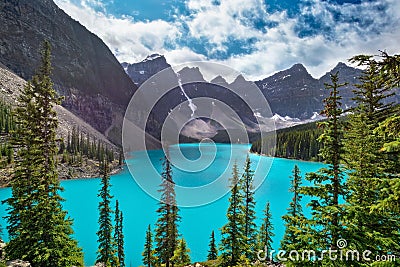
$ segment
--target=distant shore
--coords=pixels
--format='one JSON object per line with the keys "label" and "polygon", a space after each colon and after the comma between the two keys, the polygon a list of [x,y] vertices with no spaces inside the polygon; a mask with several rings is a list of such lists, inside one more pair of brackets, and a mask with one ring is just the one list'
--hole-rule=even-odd
{"label": "distant shore", "polygon": [[[97,162],[90,160],[84,165],[80,166],[68,166],[65,164],[60,164],[57,169],[59,176],[60,181],[67,180],[92,179],[100,177],[99,171],[99,167]],[[0,188],[5,188],[9,187],[9,183],[12,177],[13,173],[13,168],[8,167],[10,168],[0,169]],[[114,175],[117,174],[123,170],[123,165],[121,166],[117,163],[113,163],[110,167],[110,175]]]}

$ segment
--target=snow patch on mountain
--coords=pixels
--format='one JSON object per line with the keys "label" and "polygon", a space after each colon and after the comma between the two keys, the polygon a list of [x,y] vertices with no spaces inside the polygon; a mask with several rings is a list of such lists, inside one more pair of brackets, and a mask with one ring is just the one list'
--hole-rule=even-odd
{"label": "snow patch on mountain", "polygon": [[183,87],[182,82],[180,75],[180,73],[176,73],[178,81],[178,83],[182,93],[185,97],[189,103],[188,105],[192,112],[191,117],[193,117],[194,116],[197,109],[197,107],[189,97],[186,93]]}
{"label": "snow patch on mountain", "polygon": [[153,54],[148,56],[141,62],[145,62],[154,60],[158,58],[160,58],[163,56],[159,54]]}

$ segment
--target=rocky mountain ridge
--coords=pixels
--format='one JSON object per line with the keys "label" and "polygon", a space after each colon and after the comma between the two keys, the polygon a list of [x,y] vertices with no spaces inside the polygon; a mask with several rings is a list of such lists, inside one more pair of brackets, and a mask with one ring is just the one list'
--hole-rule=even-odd
{"label": "rocky mountain ridge", "polygon": [[108,137],[116,143],[120,143],[120,133],[123,113],[130,98],[137,87],[125,73],[123,68],[103,41],[65,13],[51,0],[0,0],[0,58],[0,62],[16,74],[27,80],[31,78],[40,63],[40,46],[44,40],[50,41],[52,48],[53,81],[59,94],[65,96],[64,106],[101,132],[109,135]]}
{"label": "rocky mountain ridge", "polygon": [[[322,100],[328,95],[324,87],[324,83],[330,83],[330,73],[339,73],[340,83],[347,82],[346,86],[341,88],[341,92],[344,106],[351,106],[353,103],[352,97],[353,97],[354,84],[358,84],[358,77],[362,75],[362,70],[351,67],[339,61],[336,67],[321,77],[317,79],[311,76],[302,64],[295,64],[290,68],[258,81],[247,81],[241,74],[230,84],[221,76],[216,77],[208,83],[209,90],[205,90],[210,97],[213,93],[210,88],[215,86],[237,88],[245,88],[250,86],[254,83],[259,87],[270,104],[273,114],[278,114],[283,117],[297,118],[301,120],[309,119],[322,108]],[[141,62],[132,64],[123,63],[124,69],[134,82],[139,86],[150,77],[162,70],[171,67],[162,55],[151,55]],[[196,80],[206,82],[202,76],[201,71],[197,68],[191,68],[185,67],[178,72],[181,78],[183,83],[187,80]],[[197,93],[192,91],[188,87],[188,95],[193,97]],[[215,95],[222,93],[217,89],[215,89]]]}
{"label": "rocky mountain ridge", "polygon": [[[59,124],[57,130],[57,138],[63,139],[64,141],[68,140],[68,136],[73,130],[73,128],[79,129],[84,136],[88,135],[95,139],[100,141],[115,151],[119,151],[119,148],[109,141],[107,137],[77,116],[65,108],[59,105],[54,107],[55,112],[56,110]],[[0,99],[5,102],[14,107],[16,107],[17,99],[26,83],[26,81],[10,71],[5,66],[0,64]],[[61,179],[68,179],[76,177],[83,178],[98,177],[98,167],[93,161],[89,160],[86,165],[78,166],[80,165],[72,166],[65,163],[58,164],[58,171]],[[0,188],[8,185],[8,181],[12,174],[12,169],[6,168],[2,168],[0,171]],[[113,167],[113,172],[118,171],[118,168]]]}
{"label": "rocky mountain ridge", "polygon": [[[79,128],[85,135],[89,134],[99,140],[106,143],[111,146],[116,148],[104,135],[65,108],[59,105],[55,106],[59,122],[59,126],[57,132],[58,137],[62,138],[66,140],[68,135],[68,132],[72,132],[72,129],[74,126]],[[18,96],[27,82],[9,70],[4,66],[0,65],[0,98],[12,106],[16,105]]]}
{"label": "rocky mountain ridge", "polygon": [[[319,112],[323,107],[323,99],[329,94],[324,88],[324,83],[330,83],[330,73],[339,73],[340,83],[347,82],[348,84],[340,89],[343,97],[343,107],[349,107],[354,104],[353,97],[354,84],[358,83],[358,78],[363,72],[359,69],[350,67],[343,63],[338,63],[336,67],[318,79],[311,76],[302,64],[296,64],[289,68],[264,79],[254,82],[246,80],[243,75],[238,75],[230,84],[221,76],[217,76],[209,82],[205,80],[199,68],[195,67],[185,67],[174,73],[164,56],[156,54],[150,56],[138,63],[130,64],[126,63],[122,64],[127,73],[138,86],[157,73],[162,70],[168,69],[170,79],[179,79],[183,86],[185,94],[178,87],[172,90],[160,100],[154,108],[154,118],[161,125],[173,107],[187,100],[186,98],[193,99],[199,97],[208,97],[222,101],[235,110],[250,132],[258,131],[260,127],[257,123],[263,120],[266,124],[273,122],[277,128],[282,128],[321,119]],[[255,85],[259,88],[269,103],[272,113],[268,118],[262,117],[259,112],[254,112],[234,93],[225,88],[230,88],[235,91],[251,87]],[[191,123],[198,130],[199,124]],[[189,81],[198,81],[194,83],[184,84]],[[213,132],[220,129],[212,128]],[[191,132],[185,129],[185,133]],[[151,129],[147,130],[152,133]],[[188,137],[195,137],[194,135]]]}

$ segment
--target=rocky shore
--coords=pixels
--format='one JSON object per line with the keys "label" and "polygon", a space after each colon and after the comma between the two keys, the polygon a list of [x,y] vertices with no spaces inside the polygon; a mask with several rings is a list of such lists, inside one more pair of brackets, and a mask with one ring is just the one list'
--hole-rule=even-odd
{"label": "rocky shore", "polygon": [[[58,167],[59,179],[62,180],[85,179],[95,178],[100,177],[99,170],[99,166],[97,161],[91,160],[86,160],[85,163],[79,166],[71,166],[67,164],[59,164]],[[0,188],[8,187],[13,174],[13,169],[11,166],[6,168],[0,168]],[[110,167],[110,175],[116,174],[121,171],[122,171],[123,167],[118,165],[118,162],[113,162]]]}

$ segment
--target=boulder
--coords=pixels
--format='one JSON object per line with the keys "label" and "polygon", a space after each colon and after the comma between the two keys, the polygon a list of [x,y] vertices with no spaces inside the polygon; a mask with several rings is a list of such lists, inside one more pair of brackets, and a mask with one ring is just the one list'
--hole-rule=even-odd
{"label": "boulder", "polygon": [[31,267],[31,264],[29,262],[20,260],[11,260],[13,261],[8,261],[6,264],[6,266],[11,267]]}

